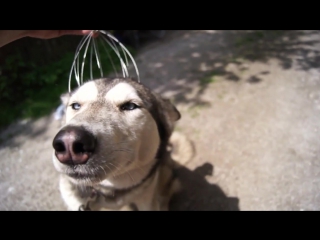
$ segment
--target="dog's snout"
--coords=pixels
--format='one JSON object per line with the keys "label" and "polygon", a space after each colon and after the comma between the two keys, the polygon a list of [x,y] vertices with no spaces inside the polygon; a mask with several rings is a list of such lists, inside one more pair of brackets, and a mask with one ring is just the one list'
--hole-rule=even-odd
{"label": "dog's snout", "polygon": [[60,130],[55,137],[53,141],[53,147],[55,150],[55,154],[57,158],[61,163],[74,165],[75,164],[85,164],[88,160],[94,151],[95,147],[95,139],[93,135],[89,132],[83,128],[79,127],[72,126],[68,126]]}

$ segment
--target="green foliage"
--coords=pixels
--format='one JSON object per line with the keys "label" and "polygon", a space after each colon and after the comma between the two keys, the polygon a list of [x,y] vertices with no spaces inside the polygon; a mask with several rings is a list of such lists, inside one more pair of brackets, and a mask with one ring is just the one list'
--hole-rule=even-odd
{"label": "green foliage", "polygon": [[[60,95],[68,90],[68,83],[69,75],[73,61],[74,56],[74,52],[67,52],[57,61],[53,61],[49,64],[43,64],[33,61],[25,61],[20,53],[12,54],[6,58],[4,62],[0,67],[0,97],[1,107],[0,128],[5,126],[18,119],[31,118],[37,118],[45,115],[49,113],[60,104]],[[98,44],[104,77],[114,71],[109,55],[113,61],[117,71],[120,66],[119,58],[111,48],[104,49]],[[89,70],[90,64],[90,53],[88,50],[84,71],[84,81],[91,78]],[[100,72],[98,68],[93,53],[92,65],[94,70],[93,77],[100,77]],[[72,87],[76,87],[76,82],[73,74]],[[80,60],[80,67],[82,62],[83,50]],[[41,59],[41,56],[35,56],[34,59]],[[127,49],[133,54],[133,49]]]}
{"label": "green foliage", "polygon": [[280,30],[254,30],[253,32],[247,33],[243,36],[236,39],[235,45],[238,47],[245,45],[252,44],[253,44],[269,36],[270,37],[276,37],[281,35],[286,31]]}
{"label": "green foliage", "polygon": [[202,79],[200,79],[200,86],[205,86],[211,83],[214,83],[216,80],[214,75],[208,77],[206,77]]}

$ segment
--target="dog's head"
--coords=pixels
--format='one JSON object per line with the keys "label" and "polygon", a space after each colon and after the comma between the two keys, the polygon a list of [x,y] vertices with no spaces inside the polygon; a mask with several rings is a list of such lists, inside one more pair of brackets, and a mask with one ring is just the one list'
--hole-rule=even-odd
{"label": "dog's head", "polygon": [[131,79],[116,78],[111,80],[106,78],[87,82],[69,94],[61,96],[66,108],[66,125],[60,129],[53,141],[54,152],[53,161],[56,169],[60,172],[67,175],[74,183],[84,185],[96,184],[106,180],[110,180],[133,170],[143,169],[143,166],[151,165],[155,158],[159,157],[165,149],[173,129],[174,124],[180,117],[180,113],[169,101],[153,93],[145,86]]}

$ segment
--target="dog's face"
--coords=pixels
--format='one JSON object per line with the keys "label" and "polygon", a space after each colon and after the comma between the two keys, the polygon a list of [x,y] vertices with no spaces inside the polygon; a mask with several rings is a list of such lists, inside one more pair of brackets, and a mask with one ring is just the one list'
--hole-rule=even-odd
{"label": "dog's face", "polygon": [[55,168],[60,172],[67,175],[74,183],[82,185],[90,185],[114,178],[135,169],[139,171],[143,166],[152,163],[164,144],[166,144],[172,132],[174,122],[180,118],[180,114],[170,102],[154,94],[147,88],[132,79],[100,79],[87,82],[64,98],[66,106],[66,124],[57,134],[53,141],[54,152],[53,159]]}

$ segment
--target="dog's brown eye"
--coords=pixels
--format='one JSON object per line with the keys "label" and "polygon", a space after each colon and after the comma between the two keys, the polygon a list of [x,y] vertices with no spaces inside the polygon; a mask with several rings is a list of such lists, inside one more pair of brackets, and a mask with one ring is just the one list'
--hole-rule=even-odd
{"label": "dog's brown eye", "polygon": [[72,109],[77,110],[79,110],[81,107],[82,106],[78,103],[75,103],[71,104]]}
{"label": "dog's brown eye", "polygon": [[127,102],[129,103],[126,103],[120,106],[120,109],[123,110],[133,110],[139,107],[135,104],[131,102]]}

